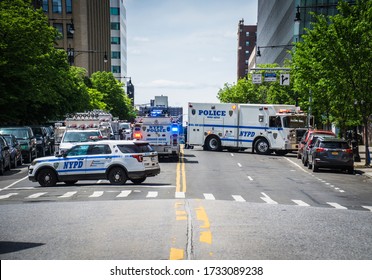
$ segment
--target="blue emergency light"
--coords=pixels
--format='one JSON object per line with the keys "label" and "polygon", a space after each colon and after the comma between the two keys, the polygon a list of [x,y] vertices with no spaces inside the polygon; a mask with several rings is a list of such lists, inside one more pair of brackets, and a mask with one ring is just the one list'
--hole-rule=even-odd
{"label": "blue emergency light", "polygon": [[172,132],[176,132],[176,134],[179,130],[178,126],[173,125],[171,129]]}

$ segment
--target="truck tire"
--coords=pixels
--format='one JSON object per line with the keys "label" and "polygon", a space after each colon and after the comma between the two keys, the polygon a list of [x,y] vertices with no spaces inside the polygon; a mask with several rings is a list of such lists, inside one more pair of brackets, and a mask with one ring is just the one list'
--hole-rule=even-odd
{"label": "truck tire", "polygon": [[53,170],[49,168],[44,168],[46,169],[42,169],[37,176],[37,179],[41,187],[48,187],[55,186],[57,182],[57,176],[54,170]]}
{"label": "truck tire", "polygon": [[126,173],[123,168],[119,167],[114,167],[109,171],[108,176],[108,180],[109,180],[111,184],[118,185],[123,185],[126,183],[127,179]]}
{"label": "truck tire", "polygon": [[220,151],[221,149],[221,143],[220,139],[216,136],[211,136],[206,139],[206,145],[205,145],[207,150],[212,151]]}
{"label": "truck tire", "polygon": [[261,138],[256,141],[254,147],[255,145],[255,150],[257,153],[258,154],[263,155],[267,155],[271,153],[271,152],[269,148],[269,144],[268,142],[265,138]]}

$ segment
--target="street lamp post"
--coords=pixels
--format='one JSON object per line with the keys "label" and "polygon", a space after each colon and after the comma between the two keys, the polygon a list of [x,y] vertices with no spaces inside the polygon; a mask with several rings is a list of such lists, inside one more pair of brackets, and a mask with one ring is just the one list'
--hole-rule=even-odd
{"label": "street lamp post", "polygon": [[104,53],[104,55],[103,59],[104,63],[107,63],[108,61],[107,52],[103,51],[89,50],[73,50],[75,49],[70,47],[68,48],[67,49],[68,61],[71,67],[72,66],[74,65],[74,61],[77,56],[84,53]]}

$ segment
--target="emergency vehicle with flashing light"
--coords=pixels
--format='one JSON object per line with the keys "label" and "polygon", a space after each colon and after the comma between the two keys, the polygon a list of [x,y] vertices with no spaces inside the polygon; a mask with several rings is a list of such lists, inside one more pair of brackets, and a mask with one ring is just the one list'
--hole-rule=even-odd
{"label": "emergency vehicle with flashing light", "polygon": [[224,149],[232,150],[241,150],[250,149],[259,154],[269,154],[273,152],[279,155],[284,155],[290,152],[297,151],[299,142],[301,138],[308,128],[308,119],[306,115],[293,105],[261,104],[214,103],[189,103],[188,114],[188,145],[194,146],[203,146],[204,150],[217,151]]}
{"label": "emergency vehicle with flashing light", "polygon": [[178,123],[174,122],[172,117],[138,117],[134,125],[133,130],[133,139],[148,141],[154,150],[158,152],[159,156],[172,158],[175,160],[179,160],[180,148],[180,127]]}
{"label": "emergency vehicle with flashing light", "polygon": [[124,185],[128,179],[135,184],[140,184],[145,181],[147,177],[155,176],[160,173],[160,169],[157,152],[152,149],[148,142],[140,141],[114,140],[103,140],[98,142],[93,142],[79,143],[61,155],[39,158],[34,160],[29,167],[29,172],[28,176],[30,181],[37,182],[44,187],[54,186],[59,182],[64,182],[67,184],[74,184],[80,180],[98,180],[107,179],[111,184],[120,185]]}

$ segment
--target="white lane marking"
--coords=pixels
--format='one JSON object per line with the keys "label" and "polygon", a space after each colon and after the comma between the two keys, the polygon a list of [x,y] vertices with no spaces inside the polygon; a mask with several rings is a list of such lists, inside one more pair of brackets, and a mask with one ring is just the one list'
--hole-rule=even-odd
{"label": "white lane marking", "polygon": [[253,178],[251,176],[247,176],[250,181],[253,181]]}
{"label": "white lane marking", "polygon": [[340,204],[332,202],[328,202],[326,203],[333,207],[337,209],[348,209],[345,207],[340,205]]}
{"label": "white lane marking", "polygon": [[233,197],[235,201],[242,202],[246,202],[246,201],[242,196],[238,195],[232,195],[232,197]]}
{"label": "white lane marking", "polygon": [[146,197],[147,198],[154,198],[158,196],[158,192],[154,191],[149,191]]}
{"label": "white lane marking", "polygon": [[71,192],[67,192],[63,195],[58,198],[67,198],[71,197],[77,193],[77,191],[73,191]]}
{"label": "white lane marking", "polygon": [[301,200],[292,200],[293,202],[300,206],[310,206],[310,205]]}
{"label": "white lane marking", "polygon": [[285,159],[291,163],[299,168],[304,172],[308,174],[312,174],[306,170],[301,166],[295,162],[290,159],[286,157],[284,157]]}
{"label": "white lane marking", "polygon": [[102,195],[105,193],[102,191],[94,191],[92,195],[88,196],[92,198],[103,196]]}
{"label": "white lane marking", "polygon": [[185,198],[185,192],[175,192],[175,198]]}
{"label": "white lane marking", "polygon": [[9,193],[5,195],[1,195],[0,198],[0,199],[4,199],[12,197],[10,196],[18,195],[18,193]]}
{"label": "white lane marking", "polygon": [[231,154],[232,158],[234,155],[232,152]]}
{"label": "white lane marking", "polygon": [[344,193],[342,192],[346,192],[343,190],[339,190],[339,192]]}
{"label": "white lane marking", "polygon": [[43,192],[39,193],[36,193],[29,196],[27,198],[31,199],[38,198],[47,193],[48,192]]}
{"label": "white lane marking", "polygon": [[364,208],[372,212],[372,206],[361,206]]}
{"label": "white lane marking", "polygon": [[128,195],[133,191],[131,190],[123,190],[125,191],[121,191],[119,195],[115,196],[118,197],[128,197]]}
{"label": "white lane marking", "polygon": [[[99,180],[95,183],[98,184],[99,184],[103,182],[105,180]],[[106,179],[105,181],[107,181]]]}
{"label": "white lane marking", "polygon": [[207,193],[205,193],[203,194],[205,199],[208,200],[215,200],[215,198],[213,194]]}
{"label": "white lane marking", "polygon": [[242,167],[241,163],[237,163],[238,166],[241,167]]}
{"label": "white lane marking", "polygon": [[1,189],[0,190],[1,191],[9,188],[15,185],[24,180],[28,178],[28,176],[27,176],[23,178],[19,180],[18,180],[15,182]]}
{"label": "white lane marking", "polygon": [[269,196],[262,192],[260,193],[265,197],[259,197],[267,203],[270,204],[278,204],[276,201],[272,200]]}

